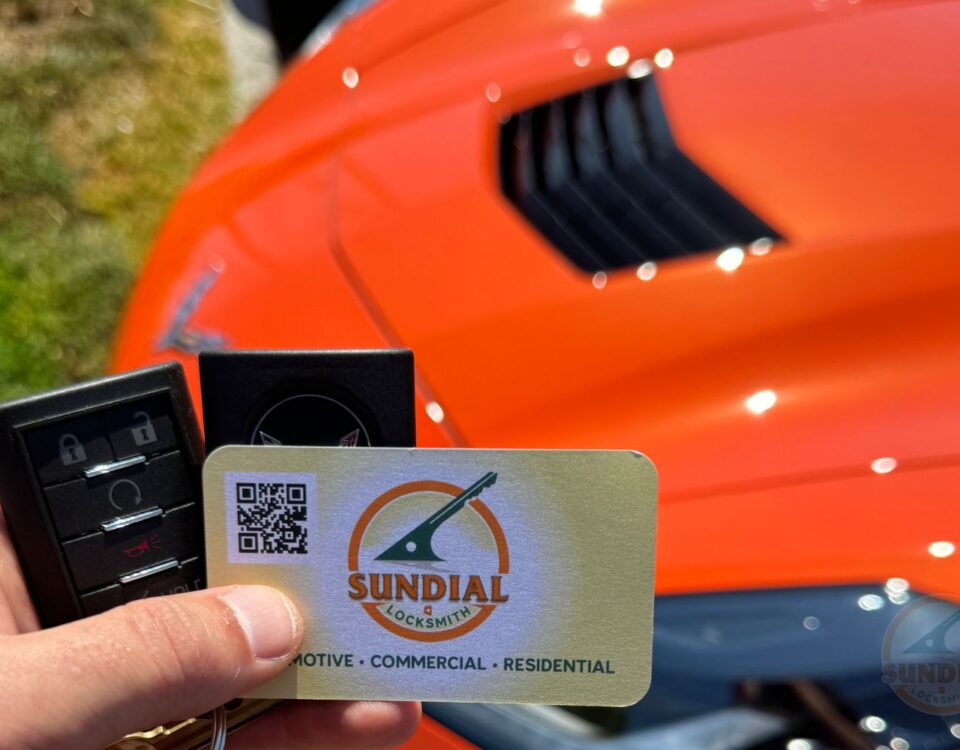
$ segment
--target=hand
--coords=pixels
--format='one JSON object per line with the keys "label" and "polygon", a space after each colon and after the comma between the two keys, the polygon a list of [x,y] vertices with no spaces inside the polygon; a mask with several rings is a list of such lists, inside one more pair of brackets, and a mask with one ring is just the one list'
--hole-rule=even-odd
{"label": "hand", "polygon": [[[247,691],[282,670],[297,653],[303,634],[302,619],[291,602],[279,592],[265,586],[236,586],[142,600],[66,625],[41,632],[0,514],[0,750],[30,750],[34,748],[102,748],[130,732],[201,714]],[[229,750],[258,748],[391,747],[404,741],[414,730],[420,718],[420,704],[375,702],[303,702],[289,702],[229,736]]]}

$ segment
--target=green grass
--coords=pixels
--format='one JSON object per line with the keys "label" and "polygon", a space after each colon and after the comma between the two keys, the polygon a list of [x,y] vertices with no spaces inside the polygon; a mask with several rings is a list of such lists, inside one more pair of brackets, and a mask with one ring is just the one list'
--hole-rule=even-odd
{"label": "green grass", "polygon": [[150,241],[176,193],[229,124],[228,76],[220,43],[219,11],[194,0],[0,0],[0,400],[95,376],[104,370],[120,310]]}

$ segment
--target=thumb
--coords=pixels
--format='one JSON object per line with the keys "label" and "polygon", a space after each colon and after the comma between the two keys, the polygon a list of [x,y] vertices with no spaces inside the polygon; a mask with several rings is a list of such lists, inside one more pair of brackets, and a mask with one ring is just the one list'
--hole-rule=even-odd
{"label": "thumb", "polygon": [[266,586],[235,586],[136,601],[98,616],[32,634],[0,637],[0,748],[102,747],[129,732],[147,729],[165,722],[197,715],[245,692],[282,670],[294,655],[303,635],[302,619],[288,598]]}

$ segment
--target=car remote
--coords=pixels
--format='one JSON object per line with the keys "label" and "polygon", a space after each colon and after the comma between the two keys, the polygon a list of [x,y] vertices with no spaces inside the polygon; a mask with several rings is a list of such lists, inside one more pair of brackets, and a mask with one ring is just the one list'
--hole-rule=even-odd
{"label": "car remote", "polygon": [[205,581],[200,470],[203,455],[201,437],[180,364],[170,363],[70,387],[0,405],[0,501],[31,597],[43,626],[51,626],[96,613],[137,598],[203,588]]}
{"label": "car remote", "polygon": [[413,354],[408,350],[338,350],[330,351],[213,351],[200,353],[199,361],[207,453],[226,444],[280,445],[324,445],[354,447],[378,446],[407,447],[415,446],[414,387]]}

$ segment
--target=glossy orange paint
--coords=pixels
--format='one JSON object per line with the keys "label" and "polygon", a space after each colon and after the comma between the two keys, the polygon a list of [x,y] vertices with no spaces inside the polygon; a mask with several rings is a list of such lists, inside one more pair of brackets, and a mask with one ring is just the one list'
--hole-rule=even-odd
{"label": "glossy orange paint", "polygon": [[[170,215],[127,310],[113,365],[119,370],[181,356],[196,386],[195,358],[160,344],[197,281],[213,271],[216,280],[189,315],[188,332],[216,332],[236,348],[410,346],[417,356],[419,441],[424,445],[636,448],[654,458],[662,485],[657,588],[660,593],[905,579],[928,591],[957,591],[960,555],[937,560],[926,551],[933,540],[960,542],[955,498],[960,484],[959,220],[954,182],[960,171],[960,46],[960,3],[827,0],[608,0],[596,19],[576,14],[571,3],[540,0],[451,0],[425,14],[403,0],[386,0],[345,25],[315,56],[296,65],[279,88],[205,165]],[[651,281],[640,281],[631,268],[594,279],[569,266],[500,195],[496,170],[498,120],[518,108],[623,74],[606,63],[606,51],[622,44],[635,59],[671,49],[674,63],[657,74],[677,141],[688,155],[787,239],[728,274],[708,254],[662,264]],[[760,416],[745,409],[745,399],[763,388],[777,392],[776,406]],[[870,462],[885,455],[898,459],[896,471],[878,476]],[[443,408],[439,425],[426,415],[430,401]],[[350,66],[360,83],[347,89],[341,75]],[[586,50],[591,62],[577,66],[576,51]]]}

